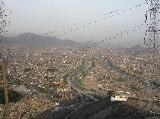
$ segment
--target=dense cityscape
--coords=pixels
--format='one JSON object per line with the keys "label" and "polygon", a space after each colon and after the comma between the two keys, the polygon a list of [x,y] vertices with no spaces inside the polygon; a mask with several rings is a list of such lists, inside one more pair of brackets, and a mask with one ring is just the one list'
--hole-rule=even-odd
{"label": "dense cityscape", "polygon": [[[9,89],[16,91],[21,94],[17,100],[13,100],[9,105],[8,109],[12,109],[11,110],[10,114],[12,118],[20,118],[22,115],[25,119],[31,117],[41,113],[46,110],[53,108],[54,106],[62,104],[67,101],[73,100],[81,94],[89,98],[95,100],[99,100],[95,97],[106,97],[111,90],[113,96],[119,96],[127,98],[131,104],[140,108],[146,107],[152,100],[153,102],[152,110],[156,111],[160,111],[159,103],[160,99],[159,76],[160,70],[158,65],[160,61],[160,56],[157,51],[156,56],[157,61],[154,63],[148,60],[150,55],[149,53],[141,54],[142,53],[136,54],[132,53],[122,50],[102,48],[93,48],[80,50],[62,49],[57,49],[55,48],[48,52],[42,53],[38,52],[34,53],[15,51],[11,53],[12,60],[9,62],[8,69],[9,85]],[[131,101],[137,100],[137,104]],[[3,105],[1,105],[1,110],[3,110]],[[1,80],[1,84],[4,82]]]}
{"label": "dense cityscape", "polygon": [[122,1],[110,0],[97,1],[83,0],[79,1],[73,0],[30,0],[24,1],[16,0],[12,1],[8,0],[0,0],[0,119],[160,119],[160,29],[159,23],[160,5],[159,0],[137,0],[133,1],[129,0]]}

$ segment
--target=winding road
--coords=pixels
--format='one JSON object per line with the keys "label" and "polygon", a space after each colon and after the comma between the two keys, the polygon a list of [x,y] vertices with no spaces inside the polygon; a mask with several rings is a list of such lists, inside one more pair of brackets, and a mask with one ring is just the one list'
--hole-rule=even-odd
{"label": "winding road", "polygon": [[95,97],[91,95],[86,93],[86,91],[81,88],[79,84],[77,84],[75,77],[78,76],[78,78],[81,74],[82,76],[82,71],[86,71],[90,69],[92,66],[92,61],[87,62],[86,64],[82,63],[82,65],[78,68],[76,69],[78,70],[76,70],[66,77],[65,76],[65,80],[73,90],[77,91],[80,95],[85,96],[85,97],[95,101],[97,101],[99,100]]}
{"label": "winding road", "polygon": [[151,92],[152,88],[150,83],[147,81],[146,81],[142,78],[136,75],[128,73],[120,68],[120,67],[113,63],[111,59],[110,58],[106,58],[104,61],[104,65],[106,69],[107,68],[109,67],[115,71],[119,73],[125,78],[123,79],[129,80],[133,80],[137,82],[141,85],[142,90],[145,92]]}
{"label": "winding road", "polygon": [[[97,100],[98,99],[91,95],[86,93],[77,83],[74,78],[78,75],[79,76],[81,75],[82,71],[87,70],[89,69],[91,65],[90,64],[91,62],[86,63],[88,64],[83,64],[69,75],[65,77],[66,82],[70,85],[72,89],[79,93],[79,94],[89,98],[89,99],[93,100],[93,101],[86,103],[80,104],[82,105],[76,106],[75,106],[74,102],[73,105],[61,107],[55,107],[51,110],[48,110],[39,115],[35,118],[32,119],[159,119],[160,117],[160,115],[148,112],[150,111],[140,110],[138,109],[129,105],[128,102],[111,102],[110,100],[110,96]],[[121,71],[119,67],[115,66],[109,58],[108,60],[106,60],[105,64],[108,64],[105,66],[109,66],[111,67],[118,72],[119,72],[126,76],[126,79],[130,80],[131,79],[136,79],[131,76],[126,74],[125,72]],[[142,83],[141,79],[137,79],[141,81]]]}

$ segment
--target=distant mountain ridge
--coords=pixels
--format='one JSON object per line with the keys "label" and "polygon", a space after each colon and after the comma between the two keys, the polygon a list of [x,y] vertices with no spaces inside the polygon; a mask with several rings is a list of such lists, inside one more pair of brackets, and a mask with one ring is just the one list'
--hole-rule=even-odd
{"label": "distant mountain ridge", "polygon": [[83,46],[84,45],[80,43],[75,41],[69,40],[62,40],[56,37],[47,36],[37,35],[39,34],[27,33],[22,33],[24,34],[20,34],[14,37],[6,37],[6,39],[11,46],[22,47],[28,47],[36,49],[37,47],[38,49],[45,48],[68,48],[66,47],[73,48],[79,48]]}
{"label": "distant mountain ridge", "polygon": [[[134,45],[131,47],[122,47],[115,49],[118,51],[122,51],[134,54],[147,53],[145,52],[151,53],[155,52],[154,51],[153,49],[151,49],[148,47],[143,46],[139,45]],[[159,49],[156,49],[155,51],[158,52],[159,52]]]}

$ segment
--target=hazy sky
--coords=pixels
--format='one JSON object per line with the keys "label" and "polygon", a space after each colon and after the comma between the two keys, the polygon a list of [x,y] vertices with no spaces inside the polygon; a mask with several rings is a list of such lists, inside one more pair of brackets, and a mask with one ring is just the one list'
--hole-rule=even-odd
{"label": "hazy sky", "polygon": [[[145,17],[144,16],[147,6],[148,5],[144,4],[140,7],[130,10],[128,8],[133,7],[140,3],[145,2],[145,0],[4,0],[7,4],[7,8],[13,12],[12,14],[9,14],[9,17],[12,22],[8,28],[9,34],[16,34],[26,32],[31,32],[40,34],[45,33],[51,31],[56,31],[56,33],[52,35],[63,34],[63,35],[59,37],[65,39],[70,39],[79,41],[92,40],[97,40],[104,39],[110,35],[114,33],[119,32],[124,29],[130,28],[138,25],[144,22]],[[93,22],[95,19],[103,19],[102,15],[107,12],[121,9],[120,10],[126,9],[128,11],[125,13],[121,13],[120,15],[114,16],[110,18],[108,17],[104,20],[100,20],[94,24],[88,25],[89,22]],[[132,33],[128,36],[122,39],[141,39],[143,36],[143,31],[144,30]],[[70,31],[71,28],[76,28],[82,26],[85,25],[84,28],[80,28],[79,30],[73,32],[69,32],[67,35],[62,33]],[[76,24],[75,26],[71,26],[72,24]],[[137,34],[141,34],[137,38]]]}

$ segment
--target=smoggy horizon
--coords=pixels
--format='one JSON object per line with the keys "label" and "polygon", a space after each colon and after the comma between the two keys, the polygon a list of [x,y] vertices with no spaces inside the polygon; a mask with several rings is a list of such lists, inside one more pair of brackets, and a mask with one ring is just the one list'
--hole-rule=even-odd
{"label": "smoggy horizon", "polygon": [[[136,0],[132,1],[128,0],[119,1],[113,0],[99,0],[101,1],[95,0],[67,0],[69,1],[61,0],[26,0],[28,1],[20,0],[13,0],[15,1],[6,0],[7,8],[13,13],[8,15],[11,23],[7,29],[10,33],[6,34],[10,36],[15,35],[22,33],[34,33],[38,34],[43,35],[55,36],[62,39],[69,39],[77,41],[99,41],[104,40],[109,37],[122,32],[126,30],[126,31],[135,27],[139,26],[140,24],[144,24],[145,17],[145,13],[147,6],[144,1],[140,0]],[[114,42],[128,41],[133,41],[142,40],[144,36],[145,27],[141,26],[142,28],[129,33],[121,37],[111,40]],[[116,11],[121,10],[118,12]]]}

